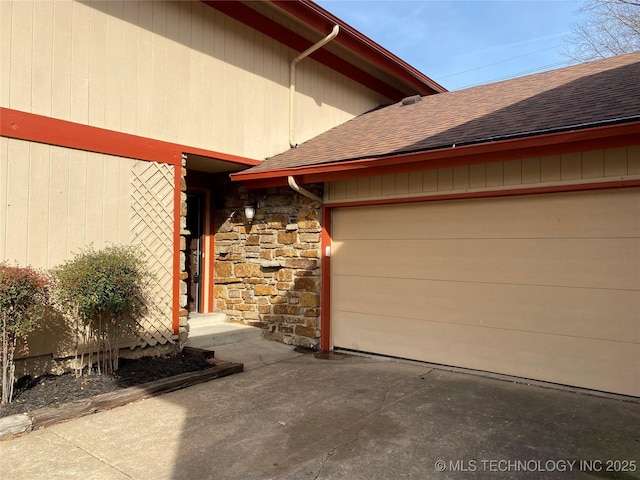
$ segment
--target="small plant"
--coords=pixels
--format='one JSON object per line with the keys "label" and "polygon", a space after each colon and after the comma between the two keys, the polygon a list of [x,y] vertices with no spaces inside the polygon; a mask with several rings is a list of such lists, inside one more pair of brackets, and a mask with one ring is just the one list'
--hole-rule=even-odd
{"label": "small plant", "polygon": [[19,340],[22,344],[23,354],[28,354],[27,336],[38,328],[45,314],[49,298],[49,281],[45,275],[29,267],[10,266],[5,263],[0,263],[0,313],[2,324],[2,350],[1,354],[2,366],[2,404],[9,403],[13,400],[13,389],[15,381],[15,367],[14,358]]}
{"label": "small plant", "polygon": [[54,271],[57,300],[61,307],[74,318],[76,330],[76,357],[80,347],[82,352],[79,370],[75,373],[80,376],[84,363],[84,353],[88,346],[89,355],[88,364],[92,366],[91,353],[95,347],[97,358],[97,373],[112,372],[118,370],[119,345],[122,335],[126,330],[135,328],[138,319],[144,314],[146,306],[145,291],[151,276],[148,271],[142,253],[133,246],[113,245],[97,252],[91,246],[81,251]]}

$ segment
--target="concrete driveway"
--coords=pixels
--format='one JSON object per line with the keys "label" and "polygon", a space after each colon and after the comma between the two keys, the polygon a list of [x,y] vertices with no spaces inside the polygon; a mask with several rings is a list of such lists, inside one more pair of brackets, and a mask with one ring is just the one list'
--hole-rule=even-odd
{"label": "concrete driveway", "polygon": [[433,368],[428,365],[353,356],[320,359],[296,352],[290,347],[262,340],[216,348],[218,358],[245,362],[249,371],[40,430],[16,439],[0,442],[1,478],[22,479],[313,479],[582,478],[640,478],[640,403],[590,395]]}

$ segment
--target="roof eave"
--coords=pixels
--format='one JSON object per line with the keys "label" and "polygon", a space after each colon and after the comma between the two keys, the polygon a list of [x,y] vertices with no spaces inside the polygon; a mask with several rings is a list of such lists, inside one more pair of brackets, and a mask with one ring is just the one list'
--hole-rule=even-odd
{"label": "roof eave", "polygon": [[448,90],[427,76],[346,23],[320,6],[309,0],[292,1],[288,0],[269,0],[273,5],[294,16],[322,34],[326,34],[336,24],[340,26],[341,34],[336,38],[336,42],[370,62],[405,83],[411,86],[423,95],[447,92]]}
{"label": "roof eave", "polygon": [[240,181],[248,188],[260,188],[287,185],[287,176],[295,176],[298,182],[303,184],[416,171],[504,161],[515,159],[639,145],[640,131],[640,120],[627,123],[588,128],[461,146],[453,146],[417,152],[390,155],[382,157],[358,159],[253,173],[249,170],[230,175],[233,181]]}
{"label": "roof eave", "polygon": [[[387,73],[395,82],[388,82],[325,49],[316,50],[310,57],[394,101],[399,101],[406,96],[416,94],[429,95],[448,91],[446,89],[377,44],[347,24],[312,2],[305,0],[282,2],[271,0],[266,4],[296,19],[324,37],[336,24],[340,26],[341,32],[333,42],[338,43],[369,64]],[[281,43],[297,51],[304,51],[313,44],[310,40],[291,30],[240,1],[226,1],[200,0],[205,4]]]}

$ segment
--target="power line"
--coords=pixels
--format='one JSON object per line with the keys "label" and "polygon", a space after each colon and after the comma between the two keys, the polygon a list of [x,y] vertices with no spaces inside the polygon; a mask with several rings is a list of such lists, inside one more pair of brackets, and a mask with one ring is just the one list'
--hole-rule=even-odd
{"label": "power line", "polygon": [[492,83],[519,77],[525,75],[553,69],[555,67],[566,66],[576,63],[571,60],[563,60],[565,61],[556,62],[554,63],[515,73],[505,76],[497,78],[487,80],[482,82],[466,85],[458,89],[468,88],[485,84]]}
{"label": "power line", "polygon": [[517,59],[521,58],[538,53],[554,49],[559,47],[563,45],[557,45],[532,52],[527,53],[519,56],[513,57],[503,60],[489,64],[476,67],[471,69],[437,78],[436,81],[440,81],[444,79],[463,74],[486,68],[511,61]]}

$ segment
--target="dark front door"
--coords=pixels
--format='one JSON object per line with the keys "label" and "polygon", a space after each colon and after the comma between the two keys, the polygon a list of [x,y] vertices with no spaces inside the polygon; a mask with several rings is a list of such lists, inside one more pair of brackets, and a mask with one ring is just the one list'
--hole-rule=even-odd
{"label": "dark front door", "polygon": [[186,238],[187,245],[186,260],[186,271],[188,274],[187,303],[187,307],[190,312],[200,312],[202,303],[201,300],[201,277],[203,238],[203,229],[202,225],[203,213],[203,196],[196,194],[187,194],[187,230],[191,233]]}

